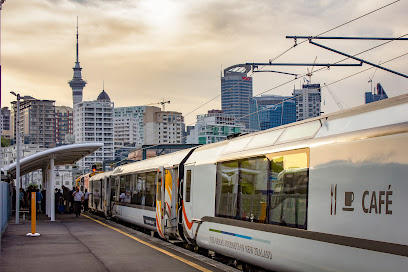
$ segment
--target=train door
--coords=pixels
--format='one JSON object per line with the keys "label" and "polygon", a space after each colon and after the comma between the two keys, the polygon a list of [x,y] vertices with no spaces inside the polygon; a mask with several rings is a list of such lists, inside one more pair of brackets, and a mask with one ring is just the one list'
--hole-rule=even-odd
{"label": "train door", "polygon": [[165,235],[169,236],[173,236],[176,234],[177,224],[177,219],[176,214],[175,203],[174,199],[178,197],[175,192],[176,184],[174,184],[175,179],[174,174],[174,169],[164,169],[164,200],[163,198],[164,204],[164,229]]}
{"label": "train door", "polygon": [[164,220],[165,206],[164,182],[165,183],[163,172],[164,174],[164,168],[160,167],[157,173],[156,178],[156,222],[157,230],[160,236],[160,237],[165,238],[164,228],[165,218]]}
{"label": "train door", "polygon": [[103,211],[103,207],[105,202],[105,198],[106,196],[105,192],[104,179],[101,179],[100,184],[101,182],[100,188],[101,193],[100,208],[99,206],[100,211]]}
{"label": "train door", "polygon": [[185,166],[185,173],[184,177],[183,194],[182,208],[183,218],[183,222],[184,232],[187,233],[187,237],[193,238],[194,237],[193,232],[193,224],[192,217],[193,219],[192,198],[192,183],[194,171],[194,165],[188,165],[190,166]]}

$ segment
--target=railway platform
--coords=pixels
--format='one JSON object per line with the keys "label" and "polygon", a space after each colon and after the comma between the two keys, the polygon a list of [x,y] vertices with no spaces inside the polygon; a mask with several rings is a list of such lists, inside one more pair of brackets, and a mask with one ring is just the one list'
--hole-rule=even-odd
{"label": "railway platform", "polygon": [[11,219],[1,241],[0,272],[13,271],[148,271],[240,271],[231,267],[149,235],[137,231],[117,223],[85,213],[78,217],[73,214],[57,214],[54,223],[42,213],[37,216],[37,231],[41,235],[37,237],[27,237],[26,234],[30,232],[31,222],[28,218],[15,225],[15,220]]}

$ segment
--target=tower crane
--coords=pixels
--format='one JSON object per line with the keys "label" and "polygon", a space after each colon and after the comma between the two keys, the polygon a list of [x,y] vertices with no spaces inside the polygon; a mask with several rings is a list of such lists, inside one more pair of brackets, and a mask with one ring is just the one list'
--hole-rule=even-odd
{"label": "tower crane", "polygon": [[144,106],[158,105],[159,104],[163,107],[163,111],[165,111],[165,104],[170,104],[170,101],[169,100],[167,101],[164,100],[164,97],[163,100],[163,101],[155,103],[151,103]]}
{"label": "tower crane", "polygon": [[324,85],[326,87],[333,99],[336,102],[337,106],[341,109],[339,110],[344,110],[344,108],[340,101],[339,100],[339,99],[329,88],[326,84],[325,82]]}

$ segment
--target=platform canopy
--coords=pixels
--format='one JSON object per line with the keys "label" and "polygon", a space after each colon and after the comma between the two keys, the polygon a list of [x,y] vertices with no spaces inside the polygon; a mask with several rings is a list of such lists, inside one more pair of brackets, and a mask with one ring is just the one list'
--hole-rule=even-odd
{"label": "platform canopy", "polygon": [[[20,175],[22,176],[28,173],[35,171],[39,169],[43,169],[48,167],[51,158],[54,158],[55,165],[62,165],[73,164],[86,156],[91,154],[101,147],[103,147],[103,143],[82,143],[80,144],[66,145],[49,149],[32,155],[27,157],[20,160]],[[16,162],[11,164],[10,164],[7,170],[8,171],[8,175],[15,179],[16,175]]]}

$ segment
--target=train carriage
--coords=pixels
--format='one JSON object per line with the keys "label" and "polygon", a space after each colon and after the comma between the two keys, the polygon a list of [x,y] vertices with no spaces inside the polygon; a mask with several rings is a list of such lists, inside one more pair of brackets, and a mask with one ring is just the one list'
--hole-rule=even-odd
{"label": "train carriage", "polygon": [[[223,142],[217,145],[198,148],[185,163],[185,171],[191,171],[191,180],[187,181],[190,195],[189,214],[184,224],[190,236],[200,246],[264,268],[289,271],[365,271],[404,271],[408,265],[408,232],[405,227],[408,220],[407,201],[408,151],[408,95],[398,97],[326,116],[320,117]],[[203,188],[210,188],[203,194]]]}
{"label": "train carriage", "polygon": [[112,177],[116,185],[116,194],[112,210],[112,215],[117,218],[157,232],[162,238],[171,239],[176,239],[180,238],[178,231],[178,225],[179,191],[179,175],[183,173],[182,169],[183,162],[194,149],[187,149],[138,162],[118,167],[113,170]]}

